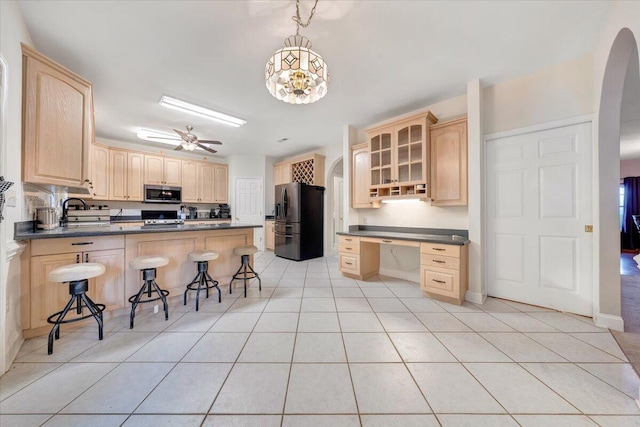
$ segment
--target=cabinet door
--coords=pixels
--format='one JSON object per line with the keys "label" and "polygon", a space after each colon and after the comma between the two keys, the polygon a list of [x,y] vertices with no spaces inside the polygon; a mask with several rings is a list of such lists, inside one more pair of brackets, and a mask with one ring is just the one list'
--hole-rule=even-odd
{"label": "cabinet door", "polygon": [[110,181],[109,172],[109,150],[105,147],[93,144],[92,149],[91,179],[93,190],[93,195],[94,199],[103,200],[108,200],[109,196],[109,179]]}
{"label": "cabinet door", "polygon": [[[81,260],[81,253],[67,253],[61,254],[37,256],[31,257],[31,329],[47,325],[47,318],[54,313],[62,310],[70,299],[68,284],[48,281],[48,276],[51,271],[62,266],[75,263]],[[75,316],[75,311],[69,313],[69,318]]]}
{"label": "cabinet door", "polygon": [[198,201],[198,189],[199,185],[198,172],[199,163],[188,161],[184,161],[182,169],[182,202],[192,202],[194,203]]}
{"label": "cabinet door", "polygon": [[367,143],[352,147],[352,181],[351,203],[353,208],[368,208],[372,207],[372,203],[370,201],[370,157]]}
{"label": "cabinet door", "polygon": [[431,130],[431,193],[432,205],[467,205],[467,121],[463,119]]}
{"label": "cabinet door", "polygon": [[163,160],[163,177],[164,183],[165,185],[181,187],[182,185],[182,160],[173,158],[166,158],[166,156]]}
{"label": "cabinet door", "polygon": [[127,175],[127,193],[128,197],[127,200],[132,201],[142,201],[144,197],[144,185],[143,181],[144,161],[145,156],[141,153],[129,152],[127,158],[128,162]]}
{"label": "cabinet door", "polygon": [[144,154],[144,184],[152,184],[161,185],[164,183],[163,174],[163,158],[159,156],[148,155]]}
{"label": "cabinet door", "polygon": [[270,250],[274,250],[275,244],[275,222],[271,220],[267,220],[269,221],[266,221],[265,232],[265,249]]}
{"label": "cabinet door", "polygon": [[214,189],[215,203],[228,203],[228,166],[221,164],[214,164]]}
{"label": "cabinet door", "polygon": [[274,185],[278,185],[292,182],[291,181],[291,164],[288,162],[284,162],[279,164],[274,165]]}
{"label": "cabinet door", "polygon": [[89,290],[87,294],[95,303],[105,304],[107,311],[125,307],[124,280],[124,249],[116,249],[114,250],[108,250],[87,252],[83,253],[83,261],[99,263],[104,265],[106,269],[104,274],[95,278],[89,280]]}
{"label": "cabinet door", "polygon": [[127,153],[126,151],[110,149],[109,152],[109,200],[127,200],[127,182],[128,164]]}
{"label": "cabinet door", "polygon": [[370,177],[371,187],[378,188],[392,186],[395,182],[395,177],[393,164],[394,160],[393,145],[393,128],[387,128],[369,135],[370,169]]}
{"label": "cabinet door", "polygon": [[426,158],[427,145],[426,136],[426,122],[424,118],[420,118],[400,125],[395,127],[394,174],[394,180],[398,185],[417,184],[426,184],[427,177]]}
{"label": "cabinet door", "polygon": [[[216,181],[214,177],[215,169],[217,165],[203,163],[198,165],[198,184],[199,188],[198,201],[206,203],[213,203],[215,200],[215,183]],[[224,179],[226,182],[226,174]]]}
{"label": "cabinet door", "polygon": [[89,179],[90,150],[93,137],[93,106],[91,85],[87,82],[29,48],[23,45],[24,68],[23,101],[24,114],[23,153],[23,182],[75,187],[85,187],[85,179]]}

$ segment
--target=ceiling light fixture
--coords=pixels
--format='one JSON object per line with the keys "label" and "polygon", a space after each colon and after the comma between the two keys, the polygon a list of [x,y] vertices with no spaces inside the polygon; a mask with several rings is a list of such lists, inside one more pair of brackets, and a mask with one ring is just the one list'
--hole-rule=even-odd
{"label": "ceiling light fixture", "polygon": [[162,106],[176,110],[201,117],[234,127],[238,127],[246,123],[246,120],[242,119],[218,112],[213,110],[183,101],[178,99],[163,95],[159,102]]}
{"label": "ceiling light fixture", "polygon": [[169,133],[147,129],[142,128],[137,131],[137,137],[141,139],[156,142],[158,142],[175,145],[176,141],[182,141],[177,135],[173,133]]}
{"label": "ceiling light fixture", "polygon": [[278,99],[291,104],[306,104],[315,102],[324,97],[328,90],[328,81],[329,77],[327,65],[319,54],[311,50],[311,41],[305,37],[298,34],[300,26],[306,28],[310,23],[315,12],[318,0],[316,0],[306,23],[301,20],[299,8],[300,0],[296,0],[296,16],[292,17],[296,24],[296,34],[288,37],[284,42],[285,47],[275,52],[266,64],[265,71],[266,86],[271,94]]}

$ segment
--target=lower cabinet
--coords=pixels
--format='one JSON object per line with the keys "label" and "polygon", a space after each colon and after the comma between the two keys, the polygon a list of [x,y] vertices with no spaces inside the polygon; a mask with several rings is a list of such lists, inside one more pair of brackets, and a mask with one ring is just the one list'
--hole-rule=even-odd
{"label": "lower cabinet", "polygon": [[429,243],[421,243],[421,280],[420,285],[422,290],[433,298],[456,304],[461,305],[464,300],[466,292],[468,288],[468,245],[452,245]]}
{"label": "lower cabinet", "polygon": [[[73,242],[59,242],[66,239],[53,239],[38,247],[37,256],[31,256],[31,295],[36,297],[31,299],[31,308],[30,329],[48,325],[47,318],[54,313],[62,310],[70,298],[68,284],[48,281],[48,275],[52,270],[65,265],[83,262],[97,262],[105,265],[106,270],[103,275],[89,280],[89,289],[87,294],[94,302],[106,305],[106,310],[114,310],[125,306],[124,289],[123,285],[124,277],[124,239],[120,238],[120,248],[89,251],[78,251],[63,253],[55,252],[59,250],[70,250],[75,249],[79,246],[73,246]],[[109,246],[114,240],[109,238],[109,242],[105,242],[100,246]],[[74,310],[68,314],[67,318],[71,318],[76,315]]]}
{"label": "lower cabinet", "polygon": [[273,251],[275,250],[275,220],[267,220],[265,224],[265,249]]}
{"label": "lower cabinet", "polygon": [[378,243],[366,242],[361,242],[359,237],[339,235],[339,268],[343,275],[360,280],[364,280],[370,277],[377,275],[379,270],[379,261],[380,255]]}

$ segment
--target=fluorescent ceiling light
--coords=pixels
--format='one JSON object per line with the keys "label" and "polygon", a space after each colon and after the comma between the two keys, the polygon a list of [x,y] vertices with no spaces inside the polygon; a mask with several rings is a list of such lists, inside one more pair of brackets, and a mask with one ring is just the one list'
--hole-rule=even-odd
{"label": "fluorescent ceiling light", "polygon": [[228,115],[203,107],[199,106],[177,99],[162,95],[160,102],[160,105],[169,108],[184,112],[201,117],[205,118],[234,127],[238,127],[246,123],[246,120],[245,120]]}
{"label": "fluorescent ceiling light", "polygon": [[172,133],[168,133],[164,132],[141,128],[138,130],[137,135],[140,139],[168,144],[175,145],[176,142],[182,141],[178,135]]}
{"label": "fluorescent ceiling light", "polygon": [[405,203],[416,202],[420,202],[420,199],[418,198],[412,198],[410,199],[394,199],[382,200],[382,203]]}

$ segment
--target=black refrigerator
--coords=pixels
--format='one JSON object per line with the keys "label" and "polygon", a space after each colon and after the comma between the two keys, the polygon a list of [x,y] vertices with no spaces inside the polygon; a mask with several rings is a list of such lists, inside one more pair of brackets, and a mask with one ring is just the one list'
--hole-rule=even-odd
{"label": "black refrigerator", "polygon": [[315,258],[323,256],[324,187],[307,185],[303,183],[289,183],[275,186],[275,254],[280,257],[298,261]]}

